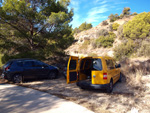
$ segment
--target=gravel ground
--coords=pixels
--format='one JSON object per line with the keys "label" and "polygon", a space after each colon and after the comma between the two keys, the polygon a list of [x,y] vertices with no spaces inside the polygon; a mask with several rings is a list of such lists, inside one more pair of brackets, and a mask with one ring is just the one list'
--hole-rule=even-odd
{"label": "gravel ground", "polygon": [[[149,112],[150,108],[150,104],[148,100],[150,100],[150,89],[145,90],[138,88],[131,88],[133,87],[127,85],[125,81],[124,81],[121,83],[119,83],[119,82],[115,84],[113,92],[111,94],[107,94],[104,90],[84,90],[77,87],[75,83],[71,84],[66,84],[66,80],[62,77],[61,78],[52,80],[33,81],[29,81],[18,85],[35,89],[46,92],[53,95],[57,96],[64,99],[72,101],[85,107],[95,112],[96,113],[102,113],[100,112],[107,113],[129,113],[132,111],[138,111],[142,113]],[[0,83],[4,83],[8,81],[1,79],[0,78]]]}

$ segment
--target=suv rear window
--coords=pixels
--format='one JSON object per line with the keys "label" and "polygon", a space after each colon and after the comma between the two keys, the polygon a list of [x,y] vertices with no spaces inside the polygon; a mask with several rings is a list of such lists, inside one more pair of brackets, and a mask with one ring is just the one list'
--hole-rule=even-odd
{"label": "suv rear window", "polygon": [[101,59],[93,59],[93,69],[96,70],[102,70],[102,64]]}

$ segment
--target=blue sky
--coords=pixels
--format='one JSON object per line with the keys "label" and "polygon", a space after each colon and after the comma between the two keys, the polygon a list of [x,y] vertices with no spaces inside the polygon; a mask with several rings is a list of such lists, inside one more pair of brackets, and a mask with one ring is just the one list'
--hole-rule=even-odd
{"label": "blue sky", "polygon": [[135,12],[140,13],[146,11],[144,12],[149,12],[150,10],[150,0],[71,0],[71,2],[69,8],[73,8],[74,9],[74,13],[73,20],[71,23],[73,28],[80,26],[83,22],[92,23],[92,24],[94,27],[98,25],[98,24],[104,20],[106,20],[111,13],[115,14],[116,13],[121,14],[124,7],[130,7],[131,9],[131,13]]}

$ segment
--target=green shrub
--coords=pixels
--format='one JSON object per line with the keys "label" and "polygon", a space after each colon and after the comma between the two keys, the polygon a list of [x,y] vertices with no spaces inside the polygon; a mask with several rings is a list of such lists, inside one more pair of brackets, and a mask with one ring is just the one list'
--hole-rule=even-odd
{"label": "green shrub", "polygon": [[123,14],[120,14],[119,18],[121,19],[125,16]]}
{"label": "green shrub", "polygon": [[44,60],[45,58],[45,57],[42,52],[41,50],[40,54],[38,50],[38,52],[35,52],[31,51],[33,52],[28,51],[30,52],[21,53],[14,55],[12,55],[4,54],[1,59],[2,63],[4,64],[8,61],[12,59],[26,58],[31,58],[40,60]]}
{"label": "green shrub", "polygon": [[139,14],[134,17],[131,21],[127,22],[128,23],[124,25],[123,28],[123,33],[124,37],[129,38],[134,40],[139,39],[144,39],[149,36],[150,36],[150,32],[149,34],[150,28],[150,13],[148,12],[149,13],[144,12],[144,13]]}
{"label": "green shrub", "polygon": [[101,30],[97,32],[97,37],[102,36],[107,36],[109,34],[107,30],[105,29],[101,29]]}
{"label": "green shrub", "polygon": [[121,60],[131,56],[132,54],[136,52],[135,47],[136,49],[136,43],[135,45],[134,41],[130,40],[126,43],[123,43],[114,48],[114,55],[116,59],[117,60]]}
{"label": "green shrub", "polygon": [[117,34],[120,40],[121,39],[123,38],[123,25],[120,25],[117,30]]}
{"label": "green shrub", "polygon": [[119,20],[119,15],[117,14],[109,14],[111,15],[107,17],[110,19],[110,22],[113,22],[117,20],[118,18]]}
{"label": "green shrub", "polygon": [[111,26],[114,24],[110,24],[109,27],[109,31],[113,31],[113,27]]}
{"label": "green shrub", "polygon": [[116,31],[118,28],[120,24],[116,23],[113,23],[112,27],[114,28],[112,29]]}
{"label": "green shrub", "polygon": [[109,36],[103,37],[105,36],[100,36],[99,39],[96,40],[98,44],[99,43],[101,45],[96,44],[99,46],[101,46],[105,48],[108,47],[112,47],[113,46],[114,38],[113,36]]}
{"label": "green shrub", "polygon": [[98,47],[96,48],[104,47],[104,48],[108,47],[112,47],[113,46],[114,38],[116,38],[116,36],[113,32],[109,32],[108,35],[104,36],[100,36],[100,37],[92,41],[92,47],[94,48]]}
{"label": "green shrub", "polygon": [[107,20],[103,21],[102,24],[103,26],[108,25],[108,24]]}
{"label": "green shrub", "polygon": [[0,68],[1,68],[3,64],[2,61],[2,56],[4,55],[0,54]]}
{"label": "green shrub", "polygon": [[130,8],[128,7],[126,7],[124,8],[122,13],[124,14],[122,15],[130,15]]}
{"label": "green shrub", "polygon": [[149,41],[146,41],[144,40],[141,45],[141,46],[138,50],[137,55],[141,57],[141,56],[150,57],[150,46]]}
{"label": "green shrub", "polygon": [[133,15],[137,15],[139,14],[135,12],[131,15],[135,16]]}

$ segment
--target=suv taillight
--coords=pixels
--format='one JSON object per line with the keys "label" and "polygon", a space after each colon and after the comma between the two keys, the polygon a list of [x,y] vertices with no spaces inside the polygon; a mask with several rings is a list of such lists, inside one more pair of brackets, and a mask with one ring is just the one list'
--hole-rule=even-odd
{"label": "suv taillight", "polygon": [[103,79],[107,79],[107,73],[103,73]]}
{"label": "suv taillight", "polygon": [[10,66],[7,66],[5,69],[5,71],[9,71],[7,70],[10,69]]}

